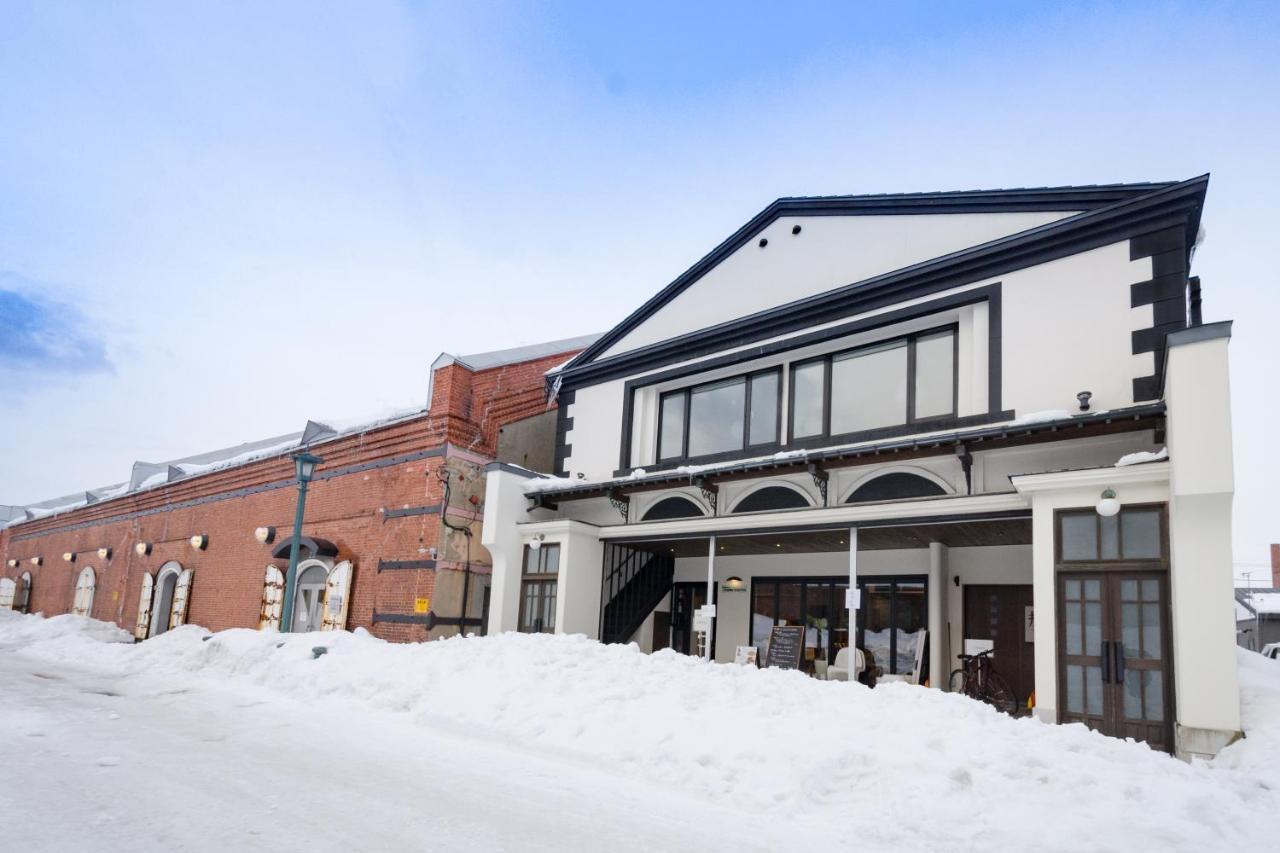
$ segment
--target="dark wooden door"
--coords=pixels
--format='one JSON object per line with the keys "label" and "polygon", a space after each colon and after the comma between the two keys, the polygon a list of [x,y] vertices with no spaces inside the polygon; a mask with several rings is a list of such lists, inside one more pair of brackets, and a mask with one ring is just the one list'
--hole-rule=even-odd
{"label": "dark wooden door", "polygon": [[655,611],[653,615],[653,628],[652,651],[655,652],[668,647],[671,633],[671,614],[666,611]]}
{"label": "dark wooden door", "polygon": [[1032,631],[1032,585],[966,585],[964,596],[964,639],[992,640],[994,650],[993,667],[1008,683],[1022,707],[1034,689],[1034,645]]}
{"label": "dark wooden door", "polygon": [[1172,695],[1168,609],[1167,573],[1119,570],[1095,573],[1067,572],[1059,574],[1059,665],[1060,717],[1063,722],[1078,721],[1109,735],[1138,739],[1166,752],[1172,749]]}

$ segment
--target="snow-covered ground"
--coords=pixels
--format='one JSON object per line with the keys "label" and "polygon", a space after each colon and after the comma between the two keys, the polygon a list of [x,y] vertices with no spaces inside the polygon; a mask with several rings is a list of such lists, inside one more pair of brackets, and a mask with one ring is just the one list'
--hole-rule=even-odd
{"label": "snow-covered ground", "polygon": [[1280,664],[1242,652],[1241,681],[1249,737],[1210,763],[1190,764],[1082,729],[1009,719],[959,697],[895,683],[868,690],[860,685],[818,682],[797,673],[713,665],[666,651],[652,656],[575,637],[507,635],[415,645],[388,645],[365,634],[283,635],[236,629],[214,635],[188,626],[136,646],[113,626],[68,615],[47,619],[0,612],[0,813],[6,815],[5,847],[15,850],[436,850],[787,850],[810,848],[877,850],[1008,849],[1065,850],[1273,849],[1280,830]]}

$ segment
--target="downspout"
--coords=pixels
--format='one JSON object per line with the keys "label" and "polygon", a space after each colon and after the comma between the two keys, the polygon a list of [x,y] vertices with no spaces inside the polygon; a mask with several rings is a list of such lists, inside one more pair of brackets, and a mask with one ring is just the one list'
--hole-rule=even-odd
{"label": "downspout", "polygon": [[459,636],[465,636],[466,621],[469,592],[470,568],[470,547],[473,534],[469,526],[453,525],[448,518],[448,510],[450,505],[451,483],[450,485],[451,472],[443,464],[438,471],[438,477],[443,486],[443,493],[441,513],[441,521],[450,530],[462,533],[466,538],[466,555],[464,565],[464,585],[459,620]]}

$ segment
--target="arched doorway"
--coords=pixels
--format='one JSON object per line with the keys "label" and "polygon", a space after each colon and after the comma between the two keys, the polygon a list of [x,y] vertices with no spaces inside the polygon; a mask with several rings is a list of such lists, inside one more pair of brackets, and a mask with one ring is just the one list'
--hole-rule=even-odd
{"label": "arched doorway", "polygon": [[182,568],[177,562],[170,562],[161,568],[154,587],[149,636],[153,637],[163,633],[173,627],[171,615],[175,593]]}
{"label": "arched doorway", "polygon": [[328,567],[318,562],[312,562],[299,567],[296,592],[294,600],[292,632],[299,633],[320,630],[323,620],[323,610],[326,585],[328,578]]}
{"label": "arched doorway", "polygon": [[24,572],[19,579],[14,605],[14,609],[24,613],[28,613],[30,606],[30,598],[32,582],[32,578],[30,572]]}

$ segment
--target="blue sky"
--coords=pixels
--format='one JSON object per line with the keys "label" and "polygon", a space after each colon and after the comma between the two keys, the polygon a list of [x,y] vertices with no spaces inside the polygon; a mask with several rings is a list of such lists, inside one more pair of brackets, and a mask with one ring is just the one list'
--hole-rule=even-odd
{"label": "blue sky", "polygon": [[1269,323],[1280,307],[1272,249],[1277,219],[1280,15],[1268,4],[772,4],[30,3],[5,2],[0,38],[0,393],[0,503],[33,501],[124,479],[134,459],[163,459],[298,429],[307,418],[356,417],[423,401],[429,363],[439,351],[471,352],[602,330],[617,321],[776,196],[1177,179],[1213,172],[1197,271],[1204,279],[1207,317],[1238,321],[1232,349],[1237,468],[1237,560],[1258,563],[1280,531],[1269,504],[1277,472],[1267,435],[1278,414],[1273,375],[1280,353]]}

